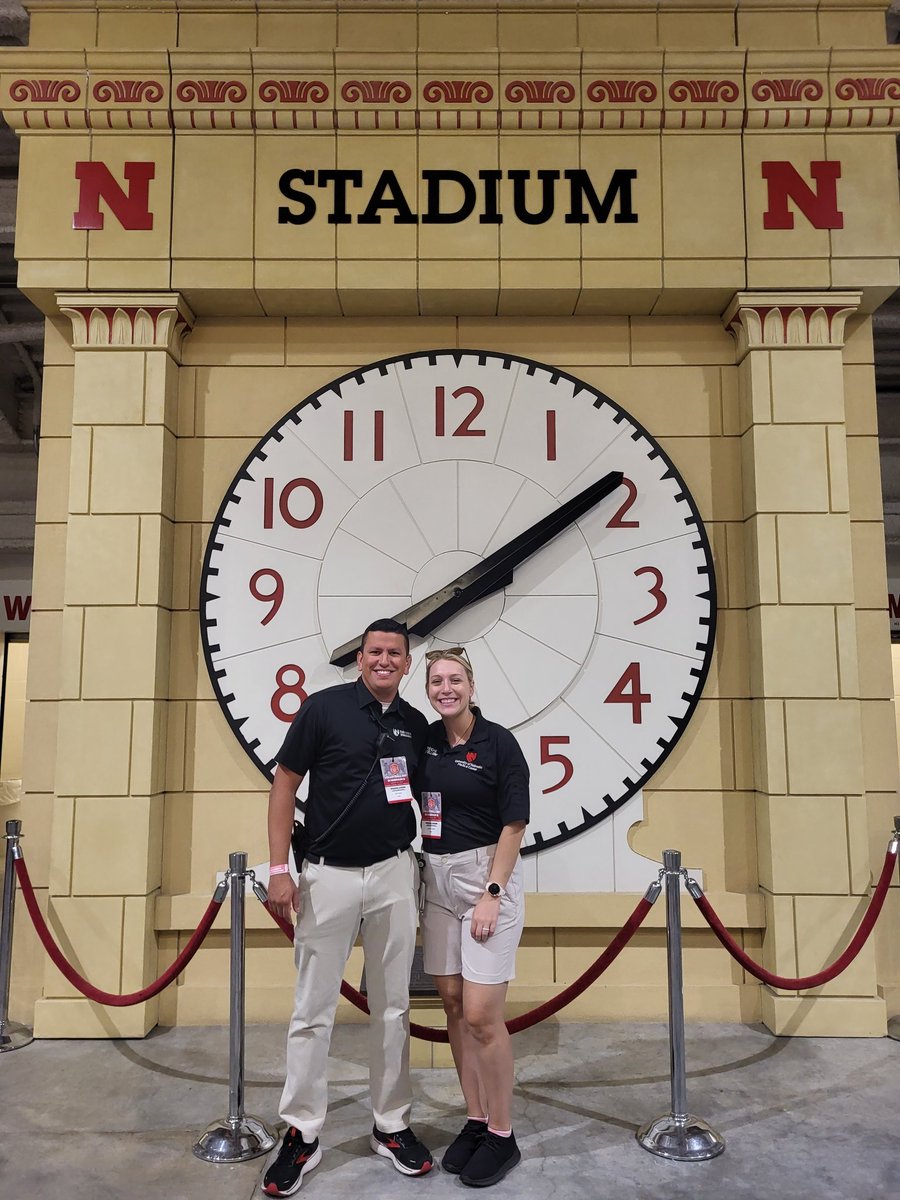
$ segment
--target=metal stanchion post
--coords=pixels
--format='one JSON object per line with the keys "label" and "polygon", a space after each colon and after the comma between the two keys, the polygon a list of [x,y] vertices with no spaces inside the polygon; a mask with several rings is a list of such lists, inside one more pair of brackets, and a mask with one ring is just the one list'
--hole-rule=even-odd
{"label": "metal stanchion post", "polygon": [[29,1044],[33,1039],[33,1030],[17,1022],[10,1021],[8,1015],[10,987],[16,880],[14,861],[22,855],[18,840],[21,835],[21,820],[8,820],[6,824],[6,835],[5,870],[0,921],[0,1052],[8,1052]]}
{"label": "metal stanchion post", "polygon": [[[900,1015],[892,1017],[888,1022],[887,1027],[887,1035],[894,1040],[900,1041]],[[894,820],[894,839],[900,838],[900,815],[895,815]]]}
{"label": "metal stanchion post", "polygon": [[724,1139],[704,1121],[688,1113],[686,1087],[680,887],[682,870],[680,851],[666,849],[663,853],[667,911],[666,915],[667,935],[668,986],[672,1108],[670,1112],[642,1126],[636,1134],[639,1144],[648,1151],[662,1157],[682,1161],[701,1161],[716,1157],[726,1149]]}
{"label": "metal stanchion post", "polygon": [[247,871],[247,853],[236,852],[229,855],[229,877],[231,890],[229,1080],[229,1107],[227,1116],[210,1124],[192,1147],[194,1155],[204,1161],[216,1163],[236,1163],[260,1156],[268,1152],[275,1144],[275,1135],[262,1120],[244,1113],[245,926],[245,880],[253,874]]}

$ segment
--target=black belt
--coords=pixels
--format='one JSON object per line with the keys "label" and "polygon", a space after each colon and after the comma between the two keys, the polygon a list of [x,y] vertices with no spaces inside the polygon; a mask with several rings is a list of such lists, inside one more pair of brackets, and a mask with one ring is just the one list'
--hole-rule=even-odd
{"label": "black belt", "polygon": [[366,864],[310,853],[305,854],[306,861],[314,865],[325,865],[331,867],[359,869],[402,856],[410,847],[406,846],[393,852],[384,858]]}

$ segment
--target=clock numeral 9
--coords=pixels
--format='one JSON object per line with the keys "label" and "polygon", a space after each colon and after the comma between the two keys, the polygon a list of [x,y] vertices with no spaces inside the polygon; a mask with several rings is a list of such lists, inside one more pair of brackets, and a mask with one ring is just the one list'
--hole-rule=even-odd
{"label": "clock numeral 9", "polygon": [[[275,679],[277,686],[271,698],[270,704],[271,710],[275,717],[288,724],[293,720],[302,704],[308,697],[302,686],[305,682],[305,672],[295,664],[285,664],[276,673]],[[290,711],[285,711],[282,702],[285,696],[295,696],[299,701],[298,705]],[[295,680],[290,680],[291,675],[297,676]]]}
{"label": "clock numeral 9", "polygon": [[631,662],[606,698],[605,703],[619,703],[632,705],[632,724],[642,724],[642,706],[651,702],[652,698],[650,694],[641,692],[640,664],[636,662]]}
{"label": "clock numeral 9", "polygon": [[[268,614],[261,619],[260,624],[265,626],[277,615],[284,598],[284,581],[280,573],[273,569],[264,568],[255,572],[249,582],[249,591],[254,598],[262,602],[272,602],[272,606]],[[269,592],[264,592],[259,589],[259,581],[266,577],[270,578],[273,582],[275,588]]]}
{"label": "clock numeral 9", "polygon": [[623,478],[622,484],[627,490],[627,495],[624,501],[608,522],[606,528],[610,529],[621,528],[639,528],[639,520],[624,520],[625,516],[636,501],[638,494],[636,486],[629,478]]}
{"label": "clock numeral 9", "polygon": [[[373,460],[379,462],[384,460],[384,410],[375,410],[373,414]],[[354,461],[354,411],[345,409],[343,433],[344,437],[343,456],[343,461]]]}
{"label": "clock numeral 9", "polygon": [[634,571],[634,576],[638,577],[645,574],[653,575],[655,581],[648,594],[653,597],[656,602],[655,607],[647,614],[633,621],[633,625],[637,626],[657,616],[667,606],[668,600],[666,593],[662,590],[663,574],[655,567],[645,566]]}
{"label": "clock numeral 9", "polygon": [[569,782],[573,775],[574,769],[572,762],[565,754],[552,752],[553,744],[568,745],[571,740],[569,736],[540,736],[540,760],[542,765],[549,763],[559,763],[563,769],[563,775],[556,784],[542,789],[542,794],[546,795],[562,788]]}
{"label": "clock numeral 9", "polygon": [[[307,528],[316,523],[322,514],[324,504],[324,500],[320,487],[309,478],[296,478],[285,484],[278,496],[278,510],[285,523],[297,529]],[[275,480],[267,476],[264,480],[264,505],[263,528],[268,529],[273,528],[275,499]],[[292,494],[299,489],[305,489],[312,500],[312,509],[306,517],[299,517],[291,510],[290,503]]]}
{"label": "clock numeral 9", "polygon": [[[472,422],[481,412],[485,403],[483,393],[477,388],[465,386],[452,391],[451,397],[455,399],[465,396],[473,396],[475,402],[468,414],[459,424],[451,436],[486,436],[486,430],[472,428]],[[435,391],[435,436],[440,437],[445,436],[446,404],[444,386],[436,386]]]}

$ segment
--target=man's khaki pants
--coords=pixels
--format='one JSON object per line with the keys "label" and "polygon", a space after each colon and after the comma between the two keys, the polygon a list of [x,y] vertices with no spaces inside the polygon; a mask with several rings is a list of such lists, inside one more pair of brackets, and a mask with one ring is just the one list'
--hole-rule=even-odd
{"label": "man's khaki pants", "polygon": [[409,1125],[411,1098],[409,1074],[409,980],[415,946],[418,870],[413,852],[408,851],[365,868],[344,868],[304,862],[300,880],[301,907],[295,931],[295,959],[297,974],[294,1009],[288,1032],[286,1080],[280,1107],[280,1119],[299,1129],[306,1142],[317,1138],[326,1116],[329,1047],[340,985],[348,957],[361,927],[365,961],[370,1034],[370,1092],[375,1124],[381,1132],[392,1133]]}

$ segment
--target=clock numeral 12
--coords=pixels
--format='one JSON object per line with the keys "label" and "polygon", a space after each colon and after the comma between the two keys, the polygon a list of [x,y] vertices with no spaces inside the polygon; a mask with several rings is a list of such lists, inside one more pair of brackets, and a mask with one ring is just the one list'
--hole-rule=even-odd
{"label": "clock numeral 12", "polygon": [[[373,460],[380,462],[384,460],[384,410],[375,410],[373,414]],[[354,412],[350,410],[344,410],[343,434],[344,438],[343,455],[343,461],[354,461]]]}
{"label": "clock numeral 12", "polygon": [[[292,527],[300,529],[312,526],[322,515],[324,500],[321,490],[315,482],[307,478],[296,478],[285,484],[278,497],[278,509],[283,520]],[[264,477],[264,508],[263,525],[265,529],[273,529],[275,493],[275,480],[271,477]],[[294,492],[302,488],[308,491],[312,500],[312,509],[307,517],[298,517],[290,510],[290,499]]]}
{"label": "clock numeral 12", "polygon": [[642,706],[651,702],[652,698],[650,694],[641,692],[640,667],[639,662],[631,662],[606,698],[605,703],[619,703],[632,705],[632,724],[642,724]]}
{"label": "clock numeral 12", "polygon": [[[305,682],[305,672],[295,664],[287,664],[278,669],[275,676],[277,687],[271,698],[270,704],[271,710],[275,717],[286,723],[292,722],[302,704],[308,697],[302,686]],[[298,698],[299,702],[296,708],[291,711],[285,711],[282,704],[282,699],[287,696],[293,696]],[[297,677],[293,682],[289,678],[291,673]]]}
{"label": "clock numeral 12", "polygon": [[[272,602],[272,606],[268,614],[261,619],[260,624],[264,626],[274,618],[280,608],[284,598],[284,581],[280,573],[273,569],[264,568],[255,572],[249,582],[249,591],[254,598],[262,602]],[[266,577],[270,578],[273,582],[275,588],[270,592],[264,592],[259,589],[259,582]]]}
{"label": "clock numeral 12", "polygon": [[[450,396],[455,399],[465,396],[473,396],[475,402],[468,414],[459,424],[451,436],[486,436],[486,431],[482,429],[472,428],[472,421],[481,413],[485,403],[483,393],[475,387],[466,386],[455,389]],[[443,385],[435,387],[435,436],[442,437],[446,435],[446,408],[445,389]]]}
{"label": "clock numeral 12", "polygon": [[555,784],[542,790],[543,795],[549,794],[564,787],[573,776],[574,768],[570,759],[565,754],[552,752],[553,744],[568,745],[571,740],[569,736],[540,736],[540,760],[542,765],[549,763],[559,763],[563,769],[562,778]]}

